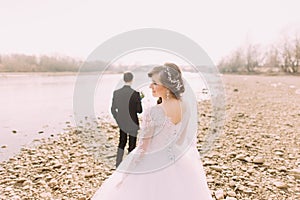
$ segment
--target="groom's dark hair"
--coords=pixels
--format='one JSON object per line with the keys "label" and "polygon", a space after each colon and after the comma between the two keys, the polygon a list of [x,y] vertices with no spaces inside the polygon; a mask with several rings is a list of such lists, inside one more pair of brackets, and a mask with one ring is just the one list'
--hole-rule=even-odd
{"label": "groom's dark hair", "polygon": [[125,72],[123,78],[123,79],[126,83],[129,82],[133,80],[133,74],[130,72]]}

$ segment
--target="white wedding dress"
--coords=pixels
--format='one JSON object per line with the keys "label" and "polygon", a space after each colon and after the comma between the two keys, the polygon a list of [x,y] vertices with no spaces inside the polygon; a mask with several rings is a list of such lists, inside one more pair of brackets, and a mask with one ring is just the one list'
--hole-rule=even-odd
{"label": "white wedding dress", "polygon": [[[212,200],[211,193],[207,185],[205,174],[196,145],[196,133],[188,135],[191,131],[197,131],[197,118],[191,123],[191,113],[186,112],[185,119],[175,125],[165,114],[163,109],[159,104],[150,108],[144,115],[137,147],[127,156],[116,170],[101,186],[92,198],[94,200]],[[188,132],[184,136],[184,141],[178,142],[180,137],[184,132]],[[150,138],[145,149],[145,138]]]}

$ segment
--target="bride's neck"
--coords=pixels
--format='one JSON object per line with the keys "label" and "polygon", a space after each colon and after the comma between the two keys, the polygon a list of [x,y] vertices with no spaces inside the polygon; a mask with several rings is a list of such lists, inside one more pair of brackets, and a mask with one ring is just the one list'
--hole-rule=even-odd
{"label": "bride's neck", "polygon": [[179,100],[175,98],[165,99],[167,98],[162,98],[162,105],[164,105],[176,103],[180,101],[181,100]]}

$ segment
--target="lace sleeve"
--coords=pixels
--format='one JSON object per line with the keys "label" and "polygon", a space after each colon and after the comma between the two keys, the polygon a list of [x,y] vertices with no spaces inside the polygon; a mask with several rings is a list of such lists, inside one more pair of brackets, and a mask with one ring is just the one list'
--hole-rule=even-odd
{"label": "lace sleeve", "polygon": [[123,160],[117,169],[118,171],[123,172],[122,178],[121,179],[117,186],[118,187],[122,184],[128,175],[129,174],[134,172],[136,167],[137,167],[142,160],[145,155],[150,144],[154,133],[154,129],[155,123],[153,123],[153,115],[152,108],[149,109],[144,111],[142,118],[141,128],[139,132],[139,138],[138,143],[135,149],[127,156],[125,160]]}
{"label": "lace sleeve", "polygon": [[151,115],[151,110],[149,109],[147,110],[146,110],[142,118],[141,128],[137,147],[137,152],[141,153],[145,153],[146,152],[148,147],[151,142],[151,138],[153,137],[154,129],[154,124]]}

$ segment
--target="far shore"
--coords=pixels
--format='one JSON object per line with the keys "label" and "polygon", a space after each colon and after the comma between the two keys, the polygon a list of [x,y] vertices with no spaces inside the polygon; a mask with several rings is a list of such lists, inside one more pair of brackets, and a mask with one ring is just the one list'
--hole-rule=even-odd
{"label": "far shore", "polygon": [[[78,75],[79,72],[65,71],[67,72],[0,72],[0,76],[13,75],[33,75],[50,76],[71,76]],[[90,75],[102,73],[107,74],[120,74],[123,72],[117,72],[105,71],[103,72],[80,72],[81,74]]]}
{"label": "far shore", "polygon": [[[68,71],[58,72],[60,71],[54,72],[1,72],[0,70],[0,78],[1,76],[12,75],[31,75],[52,76],[71,76],[78,75],[79,73],[79,71]],[[238,76],[242,75],[251,76],[300,76],[300,72],[295,73],[275,72],[238,72],[234,73],[219,73],[222,75]],[[85,75],[93,75],[101,73],[102,74],[120,74],[124,73],[120,70],[121,71],[96,71],[84,72],[80,72],[80,74]],[[190,72],[193,73],[195,72]]]}

